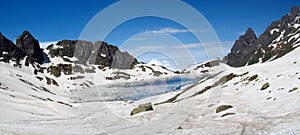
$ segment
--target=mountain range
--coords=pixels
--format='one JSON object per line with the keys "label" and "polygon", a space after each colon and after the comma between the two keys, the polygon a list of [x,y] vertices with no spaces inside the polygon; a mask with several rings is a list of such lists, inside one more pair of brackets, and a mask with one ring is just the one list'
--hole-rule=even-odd
{"label": "mountain range", "polygon": [[[18,36],[15,43],[10,40],[0,33],[0,108],[2,108],[0,122],[0,134],[135,134],[139,133],[150,134],[250,134],[300,134],[299,82],[300,78],[300,59],[298,55],[300,51],[300,12],[298,7],[293,7],[290,12],[279,20],[272,22],[262,34],[257,37],[254,31],[250,28],[234,43],[230,53],[221,60],[217,59],[198,64],[188,67],[182,71],[174,72],[162,66],[142,63],[127,52],[120,51],[118,47],[109,44],[103,41],[63,40],[49,46],[45,49],[41,48],[38,41],[27,30]],[[187,83],[175,83],[178,78],[183,82],[184,79],[197,79]]]}

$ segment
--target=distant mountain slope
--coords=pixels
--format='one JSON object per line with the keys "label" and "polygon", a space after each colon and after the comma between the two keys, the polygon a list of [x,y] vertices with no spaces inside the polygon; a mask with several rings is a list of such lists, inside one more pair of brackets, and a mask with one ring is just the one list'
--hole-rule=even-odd
{"label": "distant mountain slope", "polygon": [[131,68],[139,62],[131,55],[127,52],[121,52],[118,47],[111,45],[110,45],[103,41],[91,42],[80,40],[61,40],[63,41],[59,41],[56,45],[51,45],[46,48],[49,52],[50,57],[75,57],[79,60],[75,61],[81,64],[91,64],[98,65],[102,67],[108,67],[120,69],[126,69]]}
{"label": "distant mountain slope", "polygon": [[[91,42],[80,40],[64,40],[60,41],[55,45],[51,45],[47,47],[49,54],[45,54],[39,44],[38,40],[35,39],[28,31],[24,31],[16,40],[16,45],[0,33],[0,57],[2,57],[2,61],[9,62],[10,60],[14,61],[18,66],[21,59],[22,61],[26,56],[26,66],[36,63],[41,64],[49,62],[47,56],[48,55],[53,58],[54,57],[59,57],[63,58],[68,57],[72,58],[73,57],[77,59],[76,63],[85,64],[89,64],[98,65],[102,67],[107,67],[121,69],[126,69],[133,68],[134,65],[138,64],[138,61],[131,55],[127,52],[122,52],[115,46],[110,45],[103,41]],[[68,60],[67,58],[63,60]]]}
{"label": "distant mountain slope", "polygon": [[[15,69],[17,66],[20,71],[24,71],[32,75],[27,75],[22,79],[30,82],[35,85],[40,84],[45,88],[52,92],[63,91],[70,94],[71,91],[84,89],[98,85],[117,82],[131,81],[138,81],[150,79],[155,79],[178,75],[162,66],[145,64],[139,63],[136,58],[135,58],[127,52],[120,51],[118,47],[114,46],[102,41],[91,42],[80,40],[63,40],[48,46],[46,50],[41,49],[39,43],[28,31],[24,31],[17,39],[15,44],[0,33],[0,60],[8,64],[4,67],[9,67]],[[6,71],[11,71],[10,69],[6,69]]]}
{"label": "distant mountain slope", "polygon": [[[120,51],[118,47],[114,46],[102,41],[92,42],[80,40],[63,40],[48,46],[46,50],[41,49],[38,41],[27,31],[25,31],[17,38],[16,45],[0,33],[0,60],[6,63],[0,63],[4,65],[3,70],[13,72],[17,72],[13,70],[19,70],[23,80],[37,86],[41,86],[53,93],[62,92],[70,97],[74,96],[74,91],[85,89],[99,85],[117,82],[129,82],[157,79],[178,75],[162,66],[145,64],[139,63],[136,58],[135,58],[127,52]],[[29,75],[24,75],[25,74],[31,74]]]}
{"label": "distant mountain slope", "polygon": [[222,61],[218,59],[215,59],[211,60],[198,64],[190,66],[185,69],[180,73],[185,74],[187,74],[191,76],[202,76],[215,74],[217,72],[221,69],[224,68],[224,63],[222,63]]}
{"label": "distant mountain slope", "polygon": [[231,51],[224,59],[227,64],[234,67],[240,67],[245,65],[249,65],[260,62],[263,62],[276,59],[286,54],[292,50],[300,45],[300,15],[299,8],[295,6],[291,10],[287,15],[283,16],[280,20],[272,22],[270,26],[266,29],[264,33],[257,38],[255,34],[250,27],[245,34],[241,36],[235,43]]}

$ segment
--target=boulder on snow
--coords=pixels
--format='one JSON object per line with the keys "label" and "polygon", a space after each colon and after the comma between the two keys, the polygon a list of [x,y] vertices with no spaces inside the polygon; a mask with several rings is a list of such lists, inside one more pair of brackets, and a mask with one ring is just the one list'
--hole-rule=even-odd
{"label": "boulder on snow", "polygon": [[57,64],[59,65],[54,66],[56,65],[52,65],[47,68],[47,72],[56,77],[60,77],[61,76],[61,72],[62,72],[66,75],[68,75],[72,74],[72,65],[70,64]]}
{"label": "boulder on snow", "polygon": [[153,110],[152,104],[151,103],[147,103],[145,104],[139,105],[139,106],[131,111],[130,115],[134,115],[141,112],[149,111]]}

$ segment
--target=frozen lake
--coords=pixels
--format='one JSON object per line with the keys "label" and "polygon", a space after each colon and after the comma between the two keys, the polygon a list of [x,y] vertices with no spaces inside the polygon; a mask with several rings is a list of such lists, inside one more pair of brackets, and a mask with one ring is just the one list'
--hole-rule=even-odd
{"label": "frozen lake", "polygon": [[179,90],[184,86],[190,84],[200,81],[203,77],[198,78],[180,77],[172,77],[174,78],[170,78],[162,80],[153,80],[149,81],[133,82],[119,83],[107,85],[102,85],[98,86],[78,92],[77,97],[78,98],[80,99],[79,102],[83,102],[104,101],[118,101],[137,100],[156,95],[158,95],[174,91]]}

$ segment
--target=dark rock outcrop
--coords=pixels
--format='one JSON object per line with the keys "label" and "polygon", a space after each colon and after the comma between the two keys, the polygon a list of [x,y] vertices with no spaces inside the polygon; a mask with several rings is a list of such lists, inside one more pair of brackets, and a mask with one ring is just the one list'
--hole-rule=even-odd
{"label": "dark rock outcrop", "polygon": [[75,57],[79,60],[75,61],[75,63],[84,64],[90,64],[101,65],[101,67],[108,67],[122,69],[126,69],[131,68],[136,64],[139,62],[132,56],[127,52],[122,52],[115,46],[107,44],[106,42],[100,41],[94,42],[96,43],[80,40],[63,40],[54,45],[49,46],[47,49],[49,52],[50,57],[65,57],[63,56],[71,57]]}
{"label": "dark rock outcrop", "polygon": [[56,44],[60,47],[58,48],[54,48],[56,49],[52,48],[55,46],[53,44],[47,47],[46,49],[51,51],[49,53],[50,57],[60,56],[61,57],[65,56],[69,57],[73,57],[74,52],[75,48],[76,41],[67,40],[64,40],[60,41]]}
{"label": "dark rock outcrop", "polygon": [[[131,55],[127,52],[122,52],[115,46],[107,44],[106,42],[100,41],[94,42],[96,43],[80,40],[62,40],[55,45],[51,45],[47,47],[50,57],[61,57],[67,62],[73,62],[79,64],[93,64],[98,65],[101,67],[107,67],[121,69],[126,69],[131,68],[139,62]],[[9,62],[11,60],[15,60],[18,65],[20,60],[26,57],[25,64],[27,66],[35,62],[41,64],[50,60],[40,47],[39,43],[28,31],[24,31],[16,40],[16,45],[11,41],[5,37],[0,32],[0,53],[1,61]],[[75,57],[79,60],[73,61],[65,57]]]}
{"label": "dark rock outcrop", "polygon": [[17,47],[12,41],[8,39],[3,35],[2,34],[1,32],[0,34],[0,57],[2,57],[1,61],[8,62],[11,60],[15,61],[17,65],[18,63],[19,65],[19,61],[24,58],[25,54],[22,49]]}
{"label": "dark rock outcrop", "polygon": [[68,75],[72,74],[72,65],[70,64],[59,64],[55,66],[53,65],[52,65],[47,68],[47,72],[56,77],[60,77],[61,76],[61,72],[62,72],[66,75]]}
{"label": "dark rock outcrop", "polygon": [[[100,41],[94,42],[96,43],[80,40],[62,40],[55,45],[51,45],[47,47],[50,57],[61,57],[67,62],[72,62],[76,64],[90,64],[99,65],[99,67],[107,67],[121,69],[126,69],[131,68],[139,62],[131,55],[127,52],[122,52],[115,46],[107,44],[106,42]],[[25,64],[27,66],[35,62],[41,64],[49,61],[48,56],[43,51],[40,47],[39,43],[28,31],[24,31],[16,40],[16,45],[5,37],[0,32],[0,55],[1,61],[9,62],[11,60],[15,60],[18,65],[20,60],[26,57]],[[60,68],[53,68],[53,73],[57,73],[54,75],[61,76],[58,74]],[[72,60],[68,59],[73,57],[77,58],[77,61]],[[89,70],[91,72],[95,72],[90,70]]]}
{"label": "dark rock outcrop", "polygon": [[154,110],[153,109],[152,104],[150,103],[144,103],[146,104],[142,104],[140,105],[136,108],[131,111],[130,116],[133,115],[143,112],[150,111]]}
{"label": "dark rock outcrop", "polygon": [[0,57],[3,57],[2,61],[3,60],[4,62],[8,62],[10,59],[14,57],[14,55],[16,48],[15,44],[0,33]]}
{"label": "dark rock outcrop", "polygon": [[43,49],[41,49],[39,44],[38,40],[35,39],[28,31],[24,31],[16,40],[16,43],[17,47],[21,48],[27,57],[29,63],[37,62],[37,63],[41,64],[43,63],[45,59],[43,53]]}
{"label": "dark rock outcrop", "polygon": [[257,40],[254,32],[250,29],[247,30],[246,34],[240,37],[235,43],[231,51],[224,59],[227,64],[234,67],[241,67],[241,66],[254,64],[259,62],[263,62],[276,59],[286,54],[291,51],[295,48],[299,46],[300,42],[299,37],[296,38],[295,36],[300,33],[300,15],[299,8],[295,6],[291,9],[290,13],[282,17],[281,20],[275,21],[271,23],[264,32],[260,35]]}
{"label": "dark rock outcrop", "polygon": [[248,29],[245,34],[239,37],[239,40],[236,40],[232,49],[231,48],[231,52],[225,58],[225,62],[229,65],[236,67],[242,66],[246,64],[249,60],[251,56],[256,50],[259,47],[255,44],[257,43],[257,38],[254,32],[251,28],[248,28]]}

